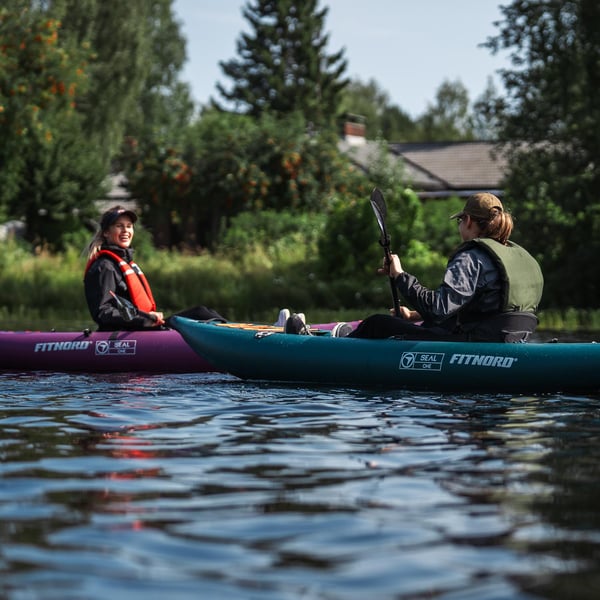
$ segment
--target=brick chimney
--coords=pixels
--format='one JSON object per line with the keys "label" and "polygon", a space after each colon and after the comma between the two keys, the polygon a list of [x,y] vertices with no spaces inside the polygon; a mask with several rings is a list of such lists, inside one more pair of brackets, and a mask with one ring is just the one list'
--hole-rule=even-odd
{"label": "brick chimney", "polygon": [[343,136],[349,145],[356,146],[365,144],[366,140],[365,135],[366,131],[365,118],[360,115],[354,115],[349,113],[345,115],[345,120],[343,124]]}

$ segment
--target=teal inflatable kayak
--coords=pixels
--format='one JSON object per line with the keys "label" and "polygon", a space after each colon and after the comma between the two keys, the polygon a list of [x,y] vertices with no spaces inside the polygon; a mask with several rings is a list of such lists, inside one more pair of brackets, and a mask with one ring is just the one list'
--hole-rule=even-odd
{"label": "teal inflatable kayak", "polygon": [[330,337],[329,332],[314,336],[291,335],[274,330],[259,331],[196,321],[174,316],[172,325],[198,354],[219,369],[244,379],[346,386],[375,387],[443,392],[526,393],[592,393],[600,391],[600,343],[537,343],[515,344],[394,340],[372,340]]}

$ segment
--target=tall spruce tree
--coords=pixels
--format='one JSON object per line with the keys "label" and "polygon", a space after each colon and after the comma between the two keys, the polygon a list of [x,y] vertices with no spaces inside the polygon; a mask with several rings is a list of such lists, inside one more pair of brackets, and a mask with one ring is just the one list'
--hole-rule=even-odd
{"label": "tall spruce tree", "polygon": [[334,124],[342,92],[348,81],[343,77],[347,64],[344,58],[344,48],[333,54],[325,53],[329,35],[322,33],[328,8],[317,9],[318,0],[256,0],[246,5],[243,14],[251,26],[252,33],[242,33],[237,45],[240,58],[220,63],[223,73],[233,80],[233,87],[228,92],[221,84],[217,85],[218,92],[238,110],[254,116],[267,112],[282,115],[298,112],[317,127]]}
{"label": "tall spruce tree", "polygon": [[600,4],[597,0],[514,0],[509,6],[501,7],[504,16],[499,35],[488,40],[487,45],[493,52],[510,49],[513,68],[502,73],[507,96],[500,102],[495,98],[491,106],[500,125],[500,137],[511,144],[510,172],[505,185],[508,202],[513,205],[518,221],[516,239],[523,242],[540,258],[546,281],[544,303],[555,306],[598,307],[600,276],[600,199],[600,107],[597,96],[600,85]]}

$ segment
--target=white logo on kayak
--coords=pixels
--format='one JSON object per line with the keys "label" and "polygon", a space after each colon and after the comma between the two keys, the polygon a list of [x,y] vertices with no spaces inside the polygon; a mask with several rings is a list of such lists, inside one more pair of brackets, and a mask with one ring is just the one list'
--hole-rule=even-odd
{"label": "white logo on kayak", "polygon": [[[417,370],[440,371],[443,365],[445,354],[441,353],[405,352],[400,357],[399,369],[406,370]],[[519,359],[515,357],[511,357],[492,355],[466,354],[453,354],[450,359],[449,364],[471,366],[478,366],[498,368],[511,368]]]}
{"label": "white logo on kayak", "polygon": [[67,341],[63,342],[47,342],[35,343],[34,352],[47,352],[70,351],[84,351],[88,349],[92,342],[90,341]]}
{"label": "white logo on kayak", "polygon": [[445,354],[440,353],[404,352],[401,356],[399,367],[400,369],[413,370],[421,370],[440,371],[442,367]]}
{"label": "white logo on kayak", "polygon": [[136,340],[105,340],[96,342],[95,353],[97,355],[132,355],[136,354]]}
{"label": "white logo on kayak", "polygon": [[518,358],[512,357],[489,355],[467,354],[453,354],[450,360],[450,364],[491,367],[504,368],[511,368]]}

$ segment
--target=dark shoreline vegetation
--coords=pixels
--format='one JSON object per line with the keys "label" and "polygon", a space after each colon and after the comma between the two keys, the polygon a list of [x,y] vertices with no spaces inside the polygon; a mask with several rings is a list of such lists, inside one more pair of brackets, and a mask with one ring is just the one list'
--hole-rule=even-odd
{"label": "dark shoreline vegetation", "polygon": [[[281,252],[274,256],[271,248],[258,247],[234,257],[204,253],[194,255],[150,249],[138,258],[150,280],[160,309],[167,314],[199,304],[210,305],[232,321],[274,322],[281,307],[306,313],[310,323],[357,319],[376,312],[384,312],[391,303],[387,279],[376,277],[351,279],[347,277],[338,279],[318,274],[318,266],[305,256],[311,252],[299,243],[295,252]],[[0,261],[1,286],[0,291],[0,330],[49,329],[76,331],[95,327],[85,304],[82,281],[85,258],[79,250],[72,249],[60,254],[39,253],[35,255],[12,241],[3,245]],[[553,309],[541,307],[539,333],[592,334],[600,331],[600,309]]]}

